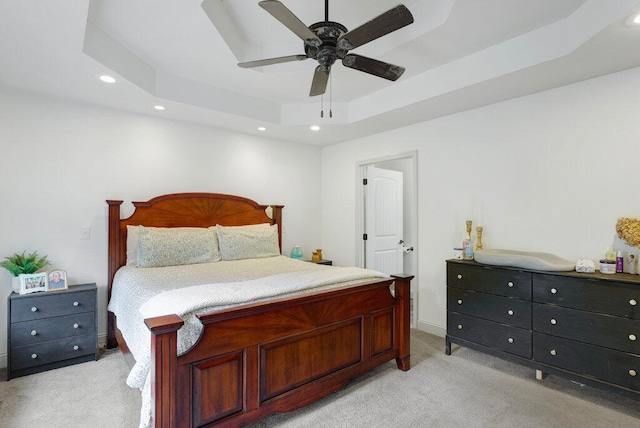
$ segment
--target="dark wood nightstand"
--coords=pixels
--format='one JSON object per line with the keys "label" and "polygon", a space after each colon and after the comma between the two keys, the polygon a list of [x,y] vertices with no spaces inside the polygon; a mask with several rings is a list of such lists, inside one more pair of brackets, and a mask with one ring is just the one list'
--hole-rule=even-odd
{"label": "dark wood nightstand", "polygon": [[12,292],[8,298],[8,325],[7,380],[17,377],[97,359],[97,292],[96,283],[72,286],[66,291],[44,292],[21,295]]}
{"label": "dark wood nightstand", "polygon": [[323,265],[332,265],[332,260],[328,260],[322,259],[319,261],[315,261],[308,259],[307,258],[306,262],[310,262]]}

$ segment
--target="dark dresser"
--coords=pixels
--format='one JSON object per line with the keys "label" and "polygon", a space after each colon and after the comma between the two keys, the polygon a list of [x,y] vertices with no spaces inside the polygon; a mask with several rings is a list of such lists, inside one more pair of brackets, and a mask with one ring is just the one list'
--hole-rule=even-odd
{"label": "dark dresser", "polygon": [[546,272],[515,268],[482,265],[472,261],[448,260],[447,265],[447,321],[446,354],[451,354],[451,344],[455,343],[535,368],[540,379],[543,372],[562,375],[581,382],[637,397],[640,391],[640,276],[625,274],[606,275],[598,273],[588,274],[573,272]]}
{"label": "dark dresser", "polygon": [[7,380],[17,377],[78,363],[97,359],[97,294],[96,283],[70,286],[68,290],[20,295],[12,292],[8,299],[8,353]]}

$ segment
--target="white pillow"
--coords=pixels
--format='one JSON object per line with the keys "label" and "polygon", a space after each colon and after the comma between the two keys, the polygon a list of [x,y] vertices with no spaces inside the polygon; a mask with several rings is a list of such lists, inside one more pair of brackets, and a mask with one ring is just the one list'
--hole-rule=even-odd
{"label": "white pillow", "polygon": [[138,226],[127,225],[127,234],[126,257],[126,266],[137,266],[138,242]]}
{"label": "white pillow", "polygon": [[278,230],[277,225],[271,225],[267,223],[263,224],[242,226],[226,226],[216,225],[219,245],[222,260],[233,260],[270,257],[281,255],[278,240]]}
{"label": "white pillow", "polygon": [[138,244],[137,267],[152,267],[182,265],[212,262],[220,260],[220,253],[218,248],[217,235],[211,228],[159,228],[138,226]]}

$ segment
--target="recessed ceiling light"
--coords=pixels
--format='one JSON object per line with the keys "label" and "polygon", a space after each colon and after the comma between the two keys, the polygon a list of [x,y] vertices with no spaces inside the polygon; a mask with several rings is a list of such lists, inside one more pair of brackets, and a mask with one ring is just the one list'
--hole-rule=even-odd
{"label": "recessed ceiling light", "polygon": [[262,127],[263,126],[256,128],[260,131],[266,131],[266,127]]}
{"label": "recessed ceiling light", "polygon": [[100,78],[100,80],[106,83],[112,83],[116,82],[116,79],[114,77],[107,75],[102,75],[98,78]]}
{"label": "recessed ceiling light", "polygon": [[160,111],[165,110],[165,107],[161,105],[155,105],[154,108],[155,109]]}
{"label": "recessed ceiling light", "polygon": [[633,20],[634,23],[636,24],[640,24],[640,14],[638,14],[638,16],[637,14]]}
{"label": "recessed ceiling light", "polygon": [[313,131],[319,131],[320,129],[321,128],[317,125],[314,125],[309,128]]}

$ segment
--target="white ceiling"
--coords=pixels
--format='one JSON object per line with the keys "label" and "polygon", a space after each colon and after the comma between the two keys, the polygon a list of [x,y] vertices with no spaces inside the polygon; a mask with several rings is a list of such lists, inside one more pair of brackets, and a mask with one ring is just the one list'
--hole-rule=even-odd
{"label": "white ceiling", "polygon": [[[640,25],[631,25],[628,20],[640,11],[640,0],[405,0],[416,22],[352,51],[405,67],[407,72],[395,83],[347,68],[338,63],[332,68],[330,87],[323,98],[307,96],[316,62],[312,59],[253,69],[239,69],[237,62],[304,53],[302,41],[258,5],[258,0],[0,0],[0,88],[31,92],[160,117],[199,123],[251,134],[321,146],[352,139],[621,70],[640,66]],[[353,29],[395,6],[400,0],[331,0],[328,18]],[[281,0],[306,26],[324,19],[324,0]],[[108,86],[97,79],[102,74],[112,74],[118,81]],[[167,107],[161,113],[151,108],[158,103]],[[313,123],[321,126],[319,133],[308,130]]]}

